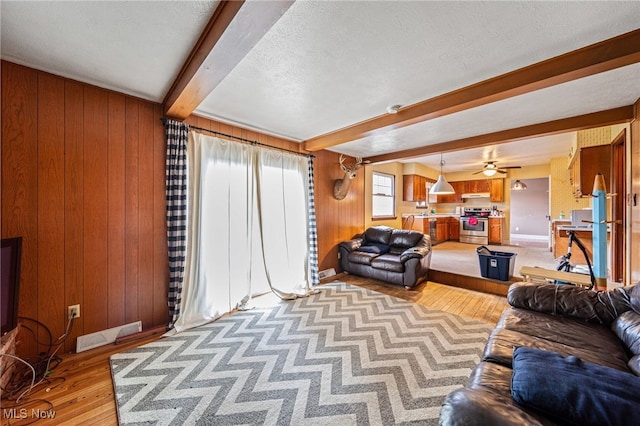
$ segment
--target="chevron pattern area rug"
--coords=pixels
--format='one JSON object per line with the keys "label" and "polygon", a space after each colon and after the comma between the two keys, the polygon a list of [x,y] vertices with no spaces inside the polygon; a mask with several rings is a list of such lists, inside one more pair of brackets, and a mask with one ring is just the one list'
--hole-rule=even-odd
{"label": "chevron pattern area rug", "polygon": [[112,356],[111,361],[120,424],[195,425],[265,424],[270,425],[348,425],[437,424],[441,404],[448,393],[465,384],[473,368],[477,364],[492,326],[428,308],[397,298],[344,283],[332,283],[320,286],[321,292],[310,297],[280,303],[273,307],[233,313],[206,325]]}

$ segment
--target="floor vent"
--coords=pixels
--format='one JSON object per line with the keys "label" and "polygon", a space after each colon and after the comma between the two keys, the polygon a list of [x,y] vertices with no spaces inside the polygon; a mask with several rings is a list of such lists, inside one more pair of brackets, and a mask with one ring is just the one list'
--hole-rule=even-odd
{"label": "floor vent", "polygon": [[133,323],[128,324],[93,333],[77,337],[76,353],[82,352],[91,349],[108,344],[113,343],[119,337],[125,336],[142,331],[142,327],[141,320]]}
{"label": "floor vent", "polygon": [[320,279],[324,279],[336,275],[336,273],[334,268],[330,268],[330,269],[323,270],[319,272],[319,277]]}

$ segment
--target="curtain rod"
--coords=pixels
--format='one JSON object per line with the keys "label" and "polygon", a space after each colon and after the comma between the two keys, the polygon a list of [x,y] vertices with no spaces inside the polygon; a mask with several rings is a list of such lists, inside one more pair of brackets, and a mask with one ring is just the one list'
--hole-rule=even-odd
{"label": "curtain rod", "polygon": [[307,154],[296,151],[291,150],[266,144],[253,140],[251,140],[224,133],[203,128],[186,124],[189,128],[214,134],[231,138],[239,140],[243,142],[248,143],[252,145],[257,145],[272,149],[288,152],[293,154],[314,158],[316,157],[312,154]]}

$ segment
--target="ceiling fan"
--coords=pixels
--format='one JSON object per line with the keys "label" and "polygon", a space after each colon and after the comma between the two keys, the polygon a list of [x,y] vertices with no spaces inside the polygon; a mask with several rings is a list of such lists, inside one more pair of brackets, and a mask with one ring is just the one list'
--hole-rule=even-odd
{"label": "ceiling fan", "polygon": [[473,173],[474,175],[476,174],[483,173],[487,176],[492,176],[498,173],[506,174],[507,170],[505,169],[510,169],[521,168],[521,166],[513,166],[499,167],[496,165],[497,161],[488,161],[484,163],[483,169]]}

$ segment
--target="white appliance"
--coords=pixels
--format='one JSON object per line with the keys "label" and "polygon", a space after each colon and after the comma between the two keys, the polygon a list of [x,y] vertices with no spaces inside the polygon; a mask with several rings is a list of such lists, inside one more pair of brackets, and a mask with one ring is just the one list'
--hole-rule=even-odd
{"label": "white appliance", "polygon": [[587,223],[592,221],[592,209],[582,209],[578,210],[572,210],[570,214],[571,225],[578,227],[592,227],[592,223]]}
{"label": "white appliance", "polygon": [[465,243],[484,245],[488,244],[488,236],[489,230],[488,218],[492,209],[488,207],[465,207],[460,218],[460,231],[459,236],[460,242]]}

